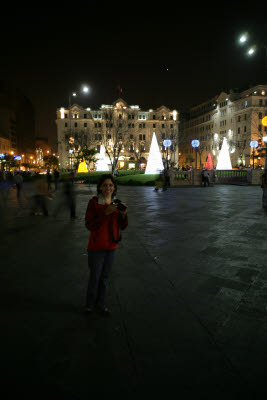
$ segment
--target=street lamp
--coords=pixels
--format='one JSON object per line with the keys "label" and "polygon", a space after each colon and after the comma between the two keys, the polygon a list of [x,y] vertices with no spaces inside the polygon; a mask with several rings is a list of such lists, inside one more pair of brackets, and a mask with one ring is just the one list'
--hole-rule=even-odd
{"label": "street lamp", "polygon": [[258,147],[258,141],[255,140],[250,142],[250,147],[254,148],[253,149],[253,170],[254,168],[254,152],[256,147]]}
{"label": "street lamp", "polygon": [[247,56],[252,56],[260,49],[262,49],[264,53],[263,58],[264,56],[264,68],[266,68],[267,66],[267,48],[266,43],[263,43],[263,42],[253,38],[253,42],[250,39],[251,34],[250,36],[246,31],[245,33],[241,34],[239,38],[239,44],[245,47]]}
{"label": "street lamp", "polygon": [[200,141],[196,139],[195,139],[191,141],[191,144],[194,149],[195,147],[195,169],[197,169],[197,149],[199,146],[200,145]]}
{"label": "street lamp", "polygon": [[170,139],[166,139],[163,141],[163,145],[167,148],[167,170],[168,168],[168,148],[171,146],[172,142]]}
{"label": "street lamp", "polygon": [[[70,137],[71,139],[71,98],[77,96],[77,93],[75,92],[71,92],[73,93],[69,94],[69,123]],[[81,90],[82,93],[87,94],[89,93],[89,87],[86,85],[84,85]],[[72,169],[72,155],[73,151],[72,149],[71,156],[71,171]],[[71,146],[74,142],[69,141],[69,143]]]}

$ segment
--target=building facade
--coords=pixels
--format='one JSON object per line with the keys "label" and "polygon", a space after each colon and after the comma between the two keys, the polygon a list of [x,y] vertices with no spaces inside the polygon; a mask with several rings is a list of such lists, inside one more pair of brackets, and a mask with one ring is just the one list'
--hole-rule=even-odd
{"label": "building facade", "polygon": [[[246,90],[240,91],[229,90],[229,93],[223,92],[207,101],[191,108],[186,113],[180,113],[179,136],[179,166],[191,165],[195,166],[195,150],[190,143],[194,139],[198,139],[200,142],[197,155],[197,167],[204,167],[208,154],[210,153],[213,161],[213,165],[216,167],[224,136],[226,137],[229,148],[232,167],[247,167],[251,166],[253,162],[252,157],[253,152],[250,146],[250,141],[257,140],[260,148],[262,144],[262,137],[267,134],[266,129],[261,122],[262,118],[267,115],[267,85],[257,85]],[[254,156],[255,166],[264,167],[264,155],[256,149]]]}
{"label": "building facade", "polygon": [[111,105],[103,105],[98,109],[84,108],[76,104],[68,108],[57,108],[56,117],[59,163],[59,169],[72,169],[73,155],[70,151],[77,152],[84,148],[95,148],[99,154],[102,144],[110,157],[108,160],[114,160],[114,149],[119,149],[119,155],[118,162],[116,167],[120,169],[137,168],[145,168],[148,158],[153,132],[155,132],[162,157],[166,160],[167,149],[163,145],[164,139],[172,139],[172,146],[168,151],[168,161],[173,164],[177,164],[178,160],[178,148],[177,144],[178,132],[178,112],[163,106],[156,109],[143,110],[137,105],[133,105],[129,106],[123,99],[119,99]]}
{"label": "building facade", "polygon": [[[23,155],[24,161],[34,155],[35,133],[35,114],[33,106],[31,102],[19,89],[14,87],[11,85],[1,81],[0,84],[0,136],[2,139],[2,143],[5,138],[5,144],[2,144],[5,148],[3,152],[21,156]],[[6,140],[11,144],[7,146]]]}

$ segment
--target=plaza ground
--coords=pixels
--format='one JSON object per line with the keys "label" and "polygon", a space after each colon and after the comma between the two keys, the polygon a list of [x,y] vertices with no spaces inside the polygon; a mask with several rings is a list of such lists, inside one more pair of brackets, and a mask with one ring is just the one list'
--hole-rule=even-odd
{"label": "plaza ground", "polygon": [[127,399],[158,396],[187,399],[191,396],[202,399],[262,398],[267,395],[266,379],[267,361],[267,277],[266,256],[267,214],[262,208],[262,191],[259,186],[236,186],[216,185],[212,187],[172,188],[164,192],[154,192],[153,187],[119,187],[117,197],[128,204],[129,226],[123,233],[110,281],[109,303],[112,313],[108,319],[96,314],[87,318],[83,312],[88,274],[86,249],[89,233],[84,226],[84,216],[88,201],[95,192],[95,186],[76,184],[77,219],[71,220],[67,209],[62,208],[56,219],[51,215],[58,196],[48,203],[50,216],[30,216],[26,197],[22,199],[22,207],[18,207],[15,189],[10,189],[9,206],[5,211],[1,231],[1,377],[6,393],[4,400],[19,395],[39,399],[54,396],[60,399],[90,399],[92,395],[99,397],[113,395]]}

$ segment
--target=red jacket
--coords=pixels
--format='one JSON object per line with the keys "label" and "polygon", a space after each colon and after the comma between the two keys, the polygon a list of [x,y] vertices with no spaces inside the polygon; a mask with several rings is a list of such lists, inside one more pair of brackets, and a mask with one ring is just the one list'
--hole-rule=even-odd
{"label": "red jacket", "polygon": [[124,230],[128,224],[128,215],[124,219],[118,210],[110,215],[105,215],[104,212],[108,205],[106,204],[103,205],[98,203],[98,197],[94,197],[89,201],[88,205],[85,218],[85,224],[87,229],[91,231],[88,245],[87,249],[92,250],[112,250],[118,248],[118,243],[113,242],[111,238],[110,226],[113,219],[113,232],[114,240],[118,240],[120,235],[119,230],[120,229]]}

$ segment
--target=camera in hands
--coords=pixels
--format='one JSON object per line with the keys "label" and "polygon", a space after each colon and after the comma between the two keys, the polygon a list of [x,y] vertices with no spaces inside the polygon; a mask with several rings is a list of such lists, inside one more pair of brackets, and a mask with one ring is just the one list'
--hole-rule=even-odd
{"label": "camera in hands", "polygon": [[122,204],[121,200],[117,199],[115,199],[112,203],[112,204],[117,205],[117,209],[120,211],[124,211],[128,208],[123,204]]}

